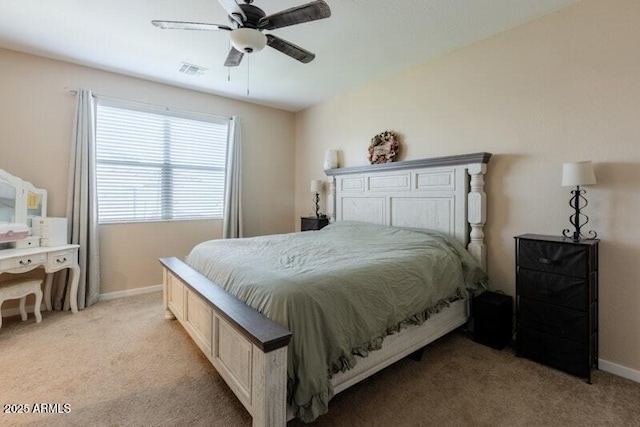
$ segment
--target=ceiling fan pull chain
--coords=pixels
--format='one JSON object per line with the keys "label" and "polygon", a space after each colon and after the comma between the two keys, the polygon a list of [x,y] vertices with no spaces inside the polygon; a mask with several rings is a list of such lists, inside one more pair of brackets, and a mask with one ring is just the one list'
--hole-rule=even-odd
{"label": "ceiling fan pull chain", "polygon": [[[225,65],[227,68],[227,81],[230,82],[230,73],[231,67],[225,63]],[[230,40],[228,40],[228,50],[230,50],[232,46]]]}
{"label": "ceiling fan pull chain", "polygon": [[250,80],[250,59],[251,55],[247,55],[247,89],[246,93],[248,97],[250,94],[249,86]]}

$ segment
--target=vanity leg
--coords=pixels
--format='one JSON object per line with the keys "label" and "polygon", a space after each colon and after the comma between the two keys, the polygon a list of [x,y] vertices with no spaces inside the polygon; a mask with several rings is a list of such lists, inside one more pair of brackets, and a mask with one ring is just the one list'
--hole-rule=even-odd
{"label": "vanity leg", "polygon": [[70,305],[72,313],[78,313],[78,304],[77,299],[78,287],[80,275],[80,267],[76,265],[71,267],[71,278],[70,301]]}
{"label": "vanity leg", "polygon": [[46,310],[48,311],[52,311],[51,292],[53,278],[54,274],[52,273],[48,273],[50,274],[46,274],[45,286],[44,291],[44,301],[46,306]]}
{"label": "vanity leg", "polygon": [[43,294],[41,289],[37,289],[35,294],[36,298],[34,308],[34,312],[36,319],[36,323],[40,323],[42,321],[41,308]]}
{"label": "vanity leg", "polygon": [[26,303],[26,296],[23,297],[19,299],[19,310],[21,315],[21,319],[22,321],[26,321],[27,320]]}

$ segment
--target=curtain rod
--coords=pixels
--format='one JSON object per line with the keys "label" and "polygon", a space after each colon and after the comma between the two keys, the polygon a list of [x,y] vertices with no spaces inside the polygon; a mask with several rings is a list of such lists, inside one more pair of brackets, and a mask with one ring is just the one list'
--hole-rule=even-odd
{"label": "curtain rod", "polygon": [[[162,108],[168,111],[183,111],[192,112],[192,111],[179,109],[180,108],[172,108],[167,106],[154,104],[145,102],[127,99],[114,97],[100,94],[92,92],[94,98],[101,98],[103,99],[117,101],[130,103],[134,103],[156,108]],[[195,111],[193,111],[194,113],[212,115],[224,118],[231,119],[233,118],[233,116],[221,115],[213,113],[206,113]],[[77,89],[73,89],[65,86],[63,90],[69,94],[77,95],[78,91]]]}

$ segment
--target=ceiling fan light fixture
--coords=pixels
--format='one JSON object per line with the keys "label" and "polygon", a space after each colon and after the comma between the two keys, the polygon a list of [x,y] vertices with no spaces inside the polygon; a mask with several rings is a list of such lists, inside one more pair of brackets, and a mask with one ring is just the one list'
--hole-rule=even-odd
{"label": "ceiling fan light fixture", "polygon": [[230,34],[231,43],[236,50],[246,53],[253,53],[261,51],[267,45],[267,37],[258,30],[250,28],[240,28],[233,30]]}

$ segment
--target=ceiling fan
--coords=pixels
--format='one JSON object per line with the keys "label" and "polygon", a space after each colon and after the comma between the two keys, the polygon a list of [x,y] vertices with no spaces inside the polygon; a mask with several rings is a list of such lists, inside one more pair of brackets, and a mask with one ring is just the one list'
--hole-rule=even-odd
{"label": "ceiling fan", "polygon": [[244,0],[244,4],[240,4],[233,0],[218,0],[229,16],[229,25],[192,22],[152,20],[152,24],[163,29],[173,29],[215,31],[221,30],[230,31],[230,38],[232,46],[224,65],[228,67],[238,66],[243,58],[244,53],[251,53],[260,51],[267,45],[303,63],[307,63],[316,58],[314,54],[294,44],[272,34],[263,34],[263,30],[271,30],[330,17],[332,13],[327,3],[322,0],[316,0],[301,6],[293,7],[267,16],[263,10],[251,4],[254,0]]}

